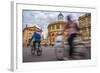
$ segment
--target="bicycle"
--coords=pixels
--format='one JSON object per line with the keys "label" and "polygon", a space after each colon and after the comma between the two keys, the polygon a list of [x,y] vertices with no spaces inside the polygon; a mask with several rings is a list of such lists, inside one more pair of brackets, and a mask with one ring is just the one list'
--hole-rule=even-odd
{"label": "bicycle", "polygon": [[89,56],[89,50],[88,52],[89,47],[88,49],[85,44],[82,42],[80,34],[78,34],[76,38],[74,40],[74,44],[72,45],[74,45],[73,58],[76,59],[88,59],[89,58],[88,54]]}
{"label": "bicycle", "polygon": [[[41,46],[38,42],[32,42],[31,44],[27,44],[31,46],[31,54],[34,55],[41,56],[42,55],[42,51]],[[35,47],[34,45],[35,43]],[[30,40],[29,41],[30,43]]]}

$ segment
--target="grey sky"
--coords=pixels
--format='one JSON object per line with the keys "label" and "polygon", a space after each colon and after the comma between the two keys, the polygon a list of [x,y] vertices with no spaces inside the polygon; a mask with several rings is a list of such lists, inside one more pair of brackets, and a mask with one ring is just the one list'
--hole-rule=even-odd
{"label": "grey sky", "polygon": [[[58,14],[61,12],[57,12],[43,11],[39,11],[27,10],[23,10],[23,15],[22,13],[23,17],[22,16],[23,20],[23,27],[24,29],[26,25],[26,23],[28,27],[32,26],[37,25],[43,30],[44,38],[46,36],[48,31],[47,28],[48,24],[52,23],[53,22],[58,21]],[[68,12],[62,12],[62,13],[65,19],[66,17],[67,15],[71,14],[73,16],[73,20],[75,20],[78,24],[78,17],[83,15],[86,13],[82,13]],[[65,20],[65,21],[66,21],[67,20]]]}

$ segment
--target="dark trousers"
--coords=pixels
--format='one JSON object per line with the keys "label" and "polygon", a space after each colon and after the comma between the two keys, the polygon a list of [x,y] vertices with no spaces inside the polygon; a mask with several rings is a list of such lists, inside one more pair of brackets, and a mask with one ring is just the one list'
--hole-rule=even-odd
{"label": "dark trousers", "polygon": [[76,33],[72,34],[71,34],[68,39],[68,44],[70,49],[69,50],[69,56],[72,56],[73,54],[74,48],[74,44],[73,46],[74,42],[73,43],[74,39],[77,35]]}
{"label": "dark trousers", "polygon": [[35,51],[37,49],[37,45],[39,50],[40,45],[40,42],[39,41],[35,41],[34,40],[33,45]]}

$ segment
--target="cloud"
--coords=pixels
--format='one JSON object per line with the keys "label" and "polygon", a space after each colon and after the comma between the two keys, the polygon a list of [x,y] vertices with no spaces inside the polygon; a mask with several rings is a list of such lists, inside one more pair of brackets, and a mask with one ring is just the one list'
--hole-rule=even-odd
{"label": "cloud", "polygon": [[[37,25],[42,28],[43,32],[43,33],[46,37],[48,30],[47,28],[48,24],[49,24],[53,22],[57,21],[58,14],[61,12],[57,12],[43,11],[38,11],[28,10],[24,10],[23,13],[23,27],[24,29],[27,23],[29,25],[27,26],[36,25]],[[62,13],[64,16],[65,19],[67,15],[72,14],[75,20],[78,22],[78,17],[83,14],[85,13],[76,13],[72,12],[74,13],[63,12]]]}

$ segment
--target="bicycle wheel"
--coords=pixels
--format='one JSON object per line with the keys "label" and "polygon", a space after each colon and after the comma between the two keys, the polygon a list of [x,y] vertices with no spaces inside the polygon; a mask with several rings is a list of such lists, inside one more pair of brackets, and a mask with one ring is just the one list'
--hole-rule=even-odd
{"label": "bicycle wheel", "polygon": [[31,47],[31,54],[34,55],[35,53],[35,51],[33,47]]}
{"label": "bicycle wheel", "polygon": [[42,55],[42,51],[41,50],[37,50],[37,56],[41,56]]}

